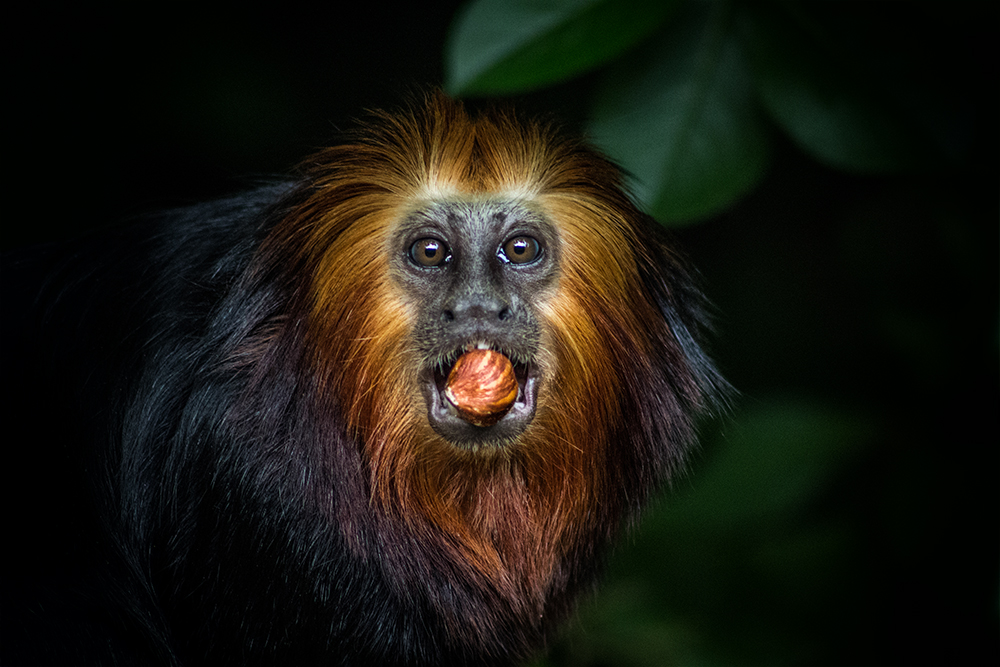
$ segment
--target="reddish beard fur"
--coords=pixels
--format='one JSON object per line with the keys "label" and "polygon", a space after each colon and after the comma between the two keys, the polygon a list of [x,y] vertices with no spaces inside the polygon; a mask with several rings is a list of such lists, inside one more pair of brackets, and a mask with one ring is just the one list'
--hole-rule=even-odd
{"label": "reddish beard fur", "polygon": [[[512,624],[533,641],[569,609],[570,596],[589,581],[595,556],[678,465],[693,434],[693,415],[709,401],[707,379],[673,332],[649,286],[650,274],[660,275],[659,261],[682,277],[680,260],[650,235],[642,215],[623,192],[617,169],[586,146],[561,138],[548,127],[519,121],[505,112],[471,116],[462,106],[437,94],[421,108],[397,115],[381,114],[348,144],[318,153],[307,166],[307,184],[300,189],[289,212],[265,243],[262,264],[295,268],[309,277],[295,296],[300,319],[287,318],[285,327],[303,321],[305,358],[317,385],[318,413],[327,415],[333,428],[342,421],[355,444],[364,488],[361,499],[335,501],[333,510],[346,541],[360,558],[380,561],[391,586],[404,595],[413,588],[424,591],[453,637],[501,645]],[[543,378],[535,420],[508,446],[472,452],[450,445],[430,428],[416,378],[426,365],[411,338],[415,307],[393,280],[389,261],[395,230],[407,214],[433,201],[465,199],[515,200],[541,213],[558,228],[562,259],[557,283],[535,306],[543,327],[538,365]],[[673,299],[671,284],[662,293]]]}

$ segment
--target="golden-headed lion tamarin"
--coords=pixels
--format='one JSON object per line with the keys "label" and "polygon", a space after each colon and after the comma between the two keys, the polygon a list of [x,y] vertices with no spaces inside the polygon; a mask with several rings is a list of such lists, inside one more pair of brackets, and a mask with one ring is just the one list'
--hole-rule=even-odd
{"label": "golden-headed lion tamarin", "polygon": [[[421,665],[518,663],[539,649],[593,578],[608,544],[681,463],[699,412],[712,405],[724,383],[700,347],[702,304],[685,264],[623,191],[619,170],[586,145],[503,111],[472,115],[440,94],[397,114],[378,114],[346,142],[309,159],[298,182],[265,187],[245,196],[166,214],[110,235],[5,261],[5,300],[22,326],[4,369],[6,409],[39,416],[37,430],[4,475],[6,507],[31,507],[10,521],[17,556],[4,578],[3,662],[63,660],[133,664],[338,664]],[[24,297],[24,280],[44,274],[41,290]]]}

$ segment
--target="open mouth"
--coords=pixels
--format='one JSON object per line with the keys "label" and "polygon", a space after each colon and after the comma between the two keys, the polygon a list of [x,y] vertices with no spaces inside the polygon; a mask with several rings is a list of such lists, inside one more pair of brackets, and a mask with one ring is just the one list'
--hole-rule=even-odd
{"label": "open mouth", "polygon": [[[500,446],[517,437],[534,418],[538,385],[538,374],[534,364],[523,356],[484,341],[475,341],[455,350],[441,361],[425,371],[422,383],[431,426],[443,437],[458,446],[474,449],[485,444]],[[511,402],[509,396],[515,394],[512,384],[516,384],[516,395]]]}

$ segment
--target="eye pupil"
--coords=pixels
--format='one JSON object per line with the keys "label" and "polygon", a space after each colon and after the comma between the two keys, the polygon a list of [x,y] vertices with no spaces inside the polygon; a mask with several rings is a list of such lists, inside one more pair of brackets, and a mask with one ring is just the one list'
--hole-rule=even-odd
{"label": "eye pupil", "polygon": [[540,256],[541,252],[541,247],[538,241],[532,237],[522,236],[511,238],[506,242],[502,248],[502,252],[505,258],[512,263],[517,264],[524,264],[532,262]]}

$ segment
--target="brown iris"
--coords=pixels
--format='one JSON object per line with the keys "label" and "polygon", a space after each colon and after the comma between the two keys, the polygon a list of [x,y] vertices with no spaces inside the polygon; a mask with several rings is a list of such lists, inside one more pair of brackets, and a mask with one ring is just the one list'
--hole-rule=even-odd
{"label": "brown iris", "polygon": [[414,242],[410,248],[409,254],[412,260],[419,265],[427,267],[438,267],[447,262],[450,258],[450,253],[448,247],[443,241],[433,238],[423,238]]}
{"label": "brown iris", "polygon": [[502,247],[502,253],[506,259],[515,264],[525,264],[536,260],[541,255],[541,247],[538,241],[532,237],[524,236],[517,236],[506,241]]}

